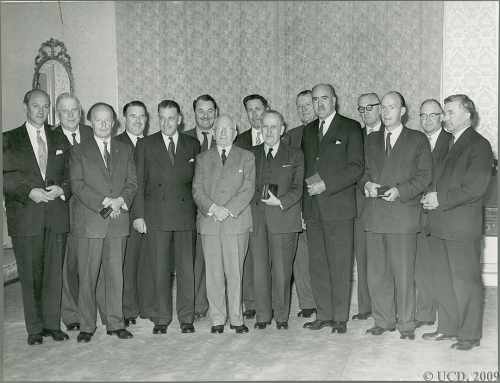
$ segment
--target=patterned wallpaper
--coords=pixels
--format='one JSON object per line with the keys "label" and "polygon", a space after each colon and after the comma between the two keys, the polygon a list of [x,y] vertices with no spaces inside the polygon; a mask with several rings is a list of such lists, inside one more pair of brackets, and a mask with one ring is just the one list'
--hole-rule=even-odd
{"label": "patterned wallpaper", "polygon": [[295,94],[319,82],[331,82],[336,88],[340,112],[355,119],[359,117],[356,110],[358,94],[372,90],[381,94],[391,90],[399,90],[405,97],[409,105],[409,127],[418,127],[417,111],[420,102],[426,97],[439,97],[442,53],[442,30],[443,2],[396,2],[392,1],[338,2],[191,2],[174,1],[170,2],[116,2],[119,104],[123,104],[135,98],[143,100],[152,112],[151,131],[157,131],[156,105],[160,99],[172,98],[179,102],[185,115],[186,129],[194,127],[192,101],[198,94],[209,93],[217,100],[221,110],[234,116],[243,131],[249,127],[241,99],[249,93],[259,93],[267,97],[273,107],[283,112],[288,124],[294,126],[299,124],[295,108]]}
{"label": "patterned wallpaper", "polygon": [[482,2],[461,2],[444,2],[444,41],[443,64],[443,97],[456,93],[464,93],[470,96],[478,110],[480,120],[478,131],[490,141],[496,158],[498,158],[498,45],[499,10],[497,2],[488,1]]}

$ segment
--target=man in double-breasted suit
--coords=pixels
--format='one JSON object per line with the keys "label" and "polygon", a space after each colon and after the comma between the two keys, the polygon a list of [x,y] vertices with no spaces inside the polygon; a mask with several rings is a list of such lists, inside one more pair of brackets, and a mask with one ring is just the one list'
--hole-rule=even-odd
{"label": "man in double-breasted suit", "polygon": [[[218,113],[218,107],[214,98],[208,94],[204,94],[197,97],[193,102],[193,107],[195,115],[195,120],[196,124],[195,128],[184,132],[186,134],[198,139],[201,147],[201,153],[215,145],[215,134],[213,130],[213,125]],[[195,320],[201,319],[207,315],[208,309],[208,302],[206,292],[206,276],[201,235],[197,232],[196,241],[196,248],[194,268],[195,278]]]}
{"label": "man in double-breasted suit", "polygon": [[[279,140],[285,129],[284,119],[278,111],[269,110],[263,113],[263,133],[264,143],[251,149],[255,157],[256,179],[255,193],[251,204],[253,225],[249,243],[253,256],[254,293],[256,312],[255,328],[264,329],[274,316],[278,329],[287,329],[290,304],[290,286],[294,256],[297,245],[298,232],[302,230],[301,213],[301,200],[303,189],[303,155],[300,149],[292,148]],[[266,189],[270,185],[277,185],[277,190]]]}
{"label": "man in double-breasted suit", "polygon": [[149,257],[151,257],[153,268],[152,278],[154,282],[154,308],[152,318],[154,325],[153,334],[164,334],[172,320],[171,261],[174,257],[177,292],[176,306],[178,319],[182,333],[191,333],[195,331],[193,324],[194,318],[194,257],[196,208],[192,195],[192,180],[194,175],[195,159],[201,148],[196,139],[178,132],[178,128],[182,120],[180,106],[174,100],[162,100],[158,106],[160,131],[141,140],[137,147],[137,170],[139,189],[133,206],[134,226],[140,233],[145,233]]}
{"label": "man in double-breasted suit", "polygon": [[333,86],[329,84],[318,84],[312,88],[313,106],[318,119],[310,123],[304,130],[302,144],[305,163],[305,188],[303,202],[303,215],[306,222],[310,261],[311,282],[317,309],[316,320],[304,324],[305,328],[317,330],[327,326],[332,326],[332,332],[345,333],[349,312],[351,277],[353,258],[353,220],[356,214],[355,193],[355,184],[362,175],[364,163],[363,156],[363,145],[359,123],[336,113],[336,95]]}
{"label": "man in double-breasted suit", "polygon": [[473,129],[478,121],[475,105],[468,96],[460,94],[447,97],[444,101],[445,129],[453,135],[451,148],[437,171],[435,190],[426,194],[422,200],[423,208],[429,211],[428,220],[429,243],[436,271],[433,286],[433,298],[438,302],[438,327],[436,332],[424,334],[424,339],[452,339],[456,336],[458,340],[452,347],[461,350],[469,350],[479,345],[482,334],[482,321],[484,301],[481,277],[481,239],[483,223],[483,199],[489,184],[492,172],[493,156],[489,142]]}
{"label": "man in double-breasted suit", "polygon": [[[61,306],[61,317],[68,330],[79,330],[78,297],[78,268],[75,244],[69,234],[63,268],[63,284]],[[72,146],[76,145],[91,138],[93,134],[92,128],[86,125],[80,124],[81,112],[81,105],[79,100],[76,96],[69,93],[62,93],[57,97],[56,104],[56,109],[61,124],[54,129],[66,137],[69,144],[68,149]],[[69,201],[70,219],[70,226],[78,217],[74,217],[74,210],[73,206],[75,199],[71,197]]]}
{"label": "man in double-breasted suit", "polygon": [[[125,326],[132,324],[136,324],[136,319],[139,314],[145,318],[150,318],[152,314],[153,291],[150,277],[153,269],[150,265],[146,250],[144,245],[143,236],[132,227],[131,221],[130,236],[127,238],[123,270],[123,311]],[[137,162],[136,149],[138,140],[144,138],[148,115],[147,109],[144,103],[138,100],[133,100],[124,105],[123,110],[123,114],[125,121],[125,131],[115,137],[116,139],[130,146],[134,151],[134,157]]]}
{"label": "man in double-breasted suit", "polygon": [[3,186],[7,219],[8,233],[11,237],[21,286],[28,345],[41,344],[44,336],[50,336],[57,341],[68,339],[68,335],[60,330],[60,312],[62,281],[62,266],[69,223],[68,202],[70,195],[67,152],[68,144],[64,136],[45,125],[50,105],[49,95],[39,89],[33,89],[26,93],[23,100],[27,118],[26,122],[19,128],[3,133]]}
{"label": "man in double-breasted suit", "polygon": [[[433,267],[433,255],[429,248],[428,233],[426,226],[428,212],[423,209],[421,216],[421,224],[422,228],[421,232],[417,234],[417,251],[415,263],[416,310],[415,315],[417,329],[423,325],[433,325],[436,319],[436,304],[433,298],[432,286],[433,274],[438,271]],[[420,122],[422,130],[426,135],[429,141],[432,155],[433,171],[433,181],[427,191],[434,191],[436,180],[437,182],[437,169],[447,155],[451,134],[445,131],[442,127],[443,110],[439,101],[432,99],[428,99],[423,101],[420,107]]]}
{"label": "man in double-breasted suit", "polygon": [[223,333],[226,320],[226,290],[227,292],[227,309],[229,316],[230,328],[239,333],[248,332],[248,328],[244,325],[241,298],[241,289],[244,258],[247,250],[249,233],[252,228],[252,220],[250,203],[255,191],[255,161],[252,153],[232,144],[237,133],[234,121],[228,115],[221,115],[214,123],[217,145],[197,156],[195,175],[193,183],[193,197],[198,207],[197,222],[198,231],[201,235],[206,268],[206,283],[210,317],[212,324],[211,333]]}
{"label": "man in double-breasted suit", "polygon": [[[371,134],[367,137],[366,150],[366,167],[362,182],[367,198],[363,220],[367,234],[367,263],[368,285],[372,303],[372,314],[376,324],[366,332],[377,336],[387,331],[394,331],[396,324],[401,334],[401,339],[414,339],[415,324],[414,320],[415,306],[414,269],[416,249],[416,234],[420,229],[420,209],[419,200],[432,181],[432,160],[429,143],[425,135],[421,132],[404,127],[401,121],[406,112],[405,101],[400,93],[393,91],[383,96],[381,109],[385,129]],[[388,188],[378,190],[383,186]]]}
{"label": "man in double-breasted suit", "polygon": [[115,113],[111,106],[101,102],[93,105],[89,110],[87,118],[91,123],[94,134],[93,138],[74,146],[71,151],[70,162],[70,171],[71,187],[75,198],[74,214],[79,218],[72,223],[71,233],[77,244],[79,279],[79,298],[80,332],[77,338],[78,342],[90,342],[96,327],[96,286],[101,269],[105,295],[104,319],[108,335],[115,335],[121,339],[131,338],[132,334],[125,328],[123,317],[122,304],[123,275],[122,270],[126,239],[129,233],[129,210],[137,189],[136,173],[132,149],[127,145],[111,137]]}

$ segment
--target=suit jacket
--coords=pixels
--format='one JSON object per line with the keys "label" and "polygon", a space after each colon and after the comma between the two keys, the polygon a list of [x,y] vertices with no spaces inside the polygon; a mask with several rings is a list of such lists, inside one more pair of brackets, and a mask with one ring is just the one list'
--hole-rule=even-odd
{"label": "suit jacket", "polygon": [[234,144],[244,149],[249,150],[252,148],[252,137],[251,133],[252,129],[251,128],[243,132],[236,137]]}
{"label": "suit jacket", "polygon": [[433,173],[433,180],[431,186],[431,190],[435,190],[435,186],[437,181],[437,170],[439,166],[444,160],[448,152],[449,146],[450,141],[453,135],[449,133],[442,129],[436,141],[434,148],[431,153],[432,153]]}
{"label": "suit jacket", "polygon": [[[67,151],[69,144],[63,134],[51,130],[48,126],[44,127],[47,143],[47,164],[45,181],[42,177],[29,137],[25,123],[16,129],[3,133],[3,174],[4,180],[3,184],[8,230],[9,236],[33,236],[42,234],[45,227],[49,228],[56,233],[64,233],[69,231],[69,222],[68,201],[71,195],[69,180],[68,157]],[[45,188],[51,182],[63,188],[65,200],[58,198],[47,203],[36,203],[29,198],[30,191],[34,188]]]}
{"label": "suit jacket", "polygon": [[122,210],[121,214],[115,219],[103,219],[98,212],[103,208],[102,203],[105,197],[116,198],[122,196],[129,210],[137,189],[137,183],[136,172],[132,150],[128,145],[124,144],[113,137],[110,144],[111,164],[111,178],[108,174],[96,140],[93,138],[72,147],[70,154],[70,175],[72,191],[75,197],[74,214],[78,219],[72,223],[71,233],[77,237],[96,238],[128,236],[129,232],[129,211]]}
{"label": "suit jacket", "polygon": [[301,149],[302,143],[303,132],[306,125],[300,125],[286,132],[283,136],[281,140],[288,145],[294,148],[296,148]]}
{"label": "suit jacket", "polygon": [[[270,233],[286,233],[299,232],[302,230],[301,215],[301,201],[303,190],[304,162],[302,152],[298,149],[293,148],[281,142],[274,158],[270,163],[266,173],[264,174],[267,161],[263,144],[253,147],[252,151],[255,157],[256,176],[255,189],[255,193],[251,205],[253,224],[266,224]],[[271,179],[273,183],[278,186],[278,197],[282,204],[283,210],[278,206],[269,206],[261,202],[261,198],[265,177]]]}
{"label": "suit jacket", "polygon": [[133,148],[135,148],[132,141],[126,131],[125,131],[120,134],[115,136],[117,140],[118,140],[124,143],[129,145]]}
{"label": "suit jacket", "polygon": [[[255,161],[254,154],[233,144],[224,166],[223,165],[216,146],[211,147],[211,149],[199,154],[196,161],[196,166],[193,184],[193,197],[198,207],[197,222],[198,233],[214,235],[222,234],[240,234],[248,232],[252,229],[252,220],[250,204],[255,191]],[[208,216],[208,212],[213,203],[225,207],[230,210],[234,217],[230,216],[222,222],[215,222],[214,217]]]}
{"label": "suit jacket", "polygon": [[493,156],[490,143],[472,128],[467,128],[451,148],[444,160],[437,168],[436,183],[435,187],[439,204],[437,209],[428,211],[428,225],[430,232],[434,235],[445,239],[460,240],[477,238],[481,236],[483,225],[483,199],[490,181],[493,163]]}
{"label": "suit jacket", "polygon": [[310,177],[317,172],[326,185],[326,191],[319,195],[311,197],[304,189],[303,206],[304,220],[314,218],[313,205],[313,200],[318,201],[320,218],[324,220],[344,220],[354,218],[356,214],[355,193],[355,184],[362,175],[364,165],[362,135],[359,123],[336,113],[326,133],[319,144],[318,136],[319,128],[319,120],[314,120],[303,129],[302,149],[304,153],[305,167],[305,178]]}
{"label": "suit jacket", "polygon": [[[85,141],[93,137],[93,131],[91,127],[86,125],[80,124],[79,123],[80,137],[80,142]],[[64,136],[67,139],[66,135],[64,135],[61,125],[58,125],[54,130],[58,132]],[[72,145],[72,143],[68,141],[68,144]]]}
{"label": "suit jacket", "polygon": [[362,182],[363,187],[369,181],[384,185],[397,187],[400,194],[399,198],[393,202],[387,202],[379,198],[367,198],[364,218],[365,230],[378,233],[417,233],[420,229],[420,200],[422,193],[427,190],[432,180],[432,157],[428,140],[422,132],[403,127],[400,135],[393,148],[389,159],[385,159],[384,131],[373,132],[367,137],[366,150],[366,167]]}
{"label": "suit jacket", "polygon": [[196,207],[192,195],[192,184],[195,166],[195,159],[200,151],[200,146],[197,140],[183,133],[179,133],[174,164],[171,163],[161,132],[160,131],[139,141],[136,148],[137,160],[138,191],[133,206],[133,218],[145,218],[147,227],[156,230],[170,231],[195,230]]}

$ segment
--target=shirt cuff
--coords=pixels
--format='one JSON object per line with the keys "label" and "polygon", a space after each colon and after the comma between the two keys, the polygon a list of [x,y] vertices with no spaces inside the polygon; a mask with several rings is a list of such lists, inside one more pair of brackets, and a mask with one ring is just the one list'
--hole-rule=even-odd
{"label": "shirt cuff", "polygon": [[212,203],[212,204],[209,209],[207,213],[208,216],[212,216],[214,213],[215,205],[216,207],[215,203]]}

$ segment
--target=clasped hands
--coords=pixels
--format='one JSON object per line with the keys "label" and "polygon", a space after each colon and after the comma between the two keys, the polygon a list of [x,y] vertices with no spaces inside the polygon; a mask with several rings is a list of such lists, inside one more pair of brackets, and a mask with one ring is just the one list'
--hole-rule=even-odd
{"label": "clasped hands", "polygon": [[228,209],[223,206],[213,204],[209,212],[213,217],[215,221],[223,222],[228,217],[232,215],[231,213]]}
{"label": "clasped hands", "polygon": [[437,196],[437,192],[428,192],[423,195],[420,201],[424,209],[428,210],[432,210],[436,209],[439,205],[438,199]]}
{"label": "clasped hands", "polygon": [[322,193],[326,190],[326,185],[324,181],[322,179],[321,181],[313,183],[307,184],[307,188],[309,196],[318,195]]}
{"label": "clasped hands", "polygon": [[64,191],[60,186],[56,185],[50,185],[46,189],[40,188],[33,188],[29,194],[29,198],[36,203],[40,203],[42,202],[46,203],[64,195]]}
{"label": "clasped hands", "polygon": [[110,218],[114,219],[118,217],[120,214],[120,210],[123,206],[126,210],[125,203],[123,197],[119,197],[115,198],[105,197],[105,198],[102,203],[102,204],[104,208],[111,207],[113,211],[111,212],[110,217]]}
{"label": "clasped hands", "polygon": [[261,199],[262,202],[269,206],[280,206],[281,208],[281,201],[270,191],[268,191],[269,197],[266,199]]}
{"label": "clasped hands", "polygon": [[[378,195],[378,190],[377,190],[381,185],[380,184],[369,181],[365,183],[364,190],[365,196],[371,198],[376,198]],[[388,202],[392,202],[396,200],[400,196],[399,191],[396,187],[392,187],[386,191],[381,198],[382,199]]]}

